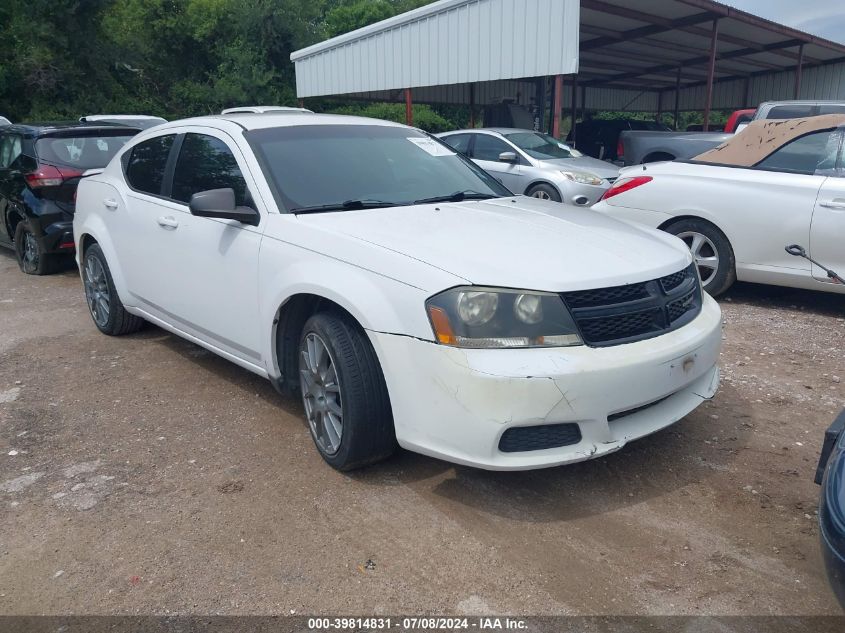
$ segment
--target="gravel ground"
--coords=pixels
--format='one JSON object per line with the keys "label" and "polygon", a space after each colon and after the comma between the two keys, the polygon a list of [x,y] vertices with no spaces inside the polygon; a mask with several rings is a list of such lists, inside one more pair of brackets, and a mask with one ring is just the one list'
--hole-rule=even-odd
{"label": "gravel ground", "polygon": [[722,303],[725,323],[722,388],[715,399],[674,426],[610,456],[574,466],[524,473],[488,473],[402,452],[387,463],[347,476],[324,465],[313,447],[297,400],[280,398],[265,381],[153,326],[124,339],[100,336],[88,316],[75,270],[44,278],[25,277],[5,250],[0,260],[0,614],[266,614],[473,613],[570,614],[839,614],[822,572],[816,515],[818,491],[812,480],[824,430],[845,403],[845,297],[740,284]]}

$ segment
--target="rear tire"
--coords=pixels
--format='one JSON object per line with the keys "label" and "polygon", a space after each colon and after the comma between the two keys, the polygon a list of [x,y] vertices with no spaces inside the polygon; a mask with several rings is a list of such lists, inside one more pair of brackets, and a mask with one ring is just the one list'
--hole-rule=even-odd
{"label": "rear tire", "polygon": [[349,317],[332,312],[322,312],[311,317],[305,324],[300,338],[299,355],[300,384],[306,416],[315,445],[325,461],[337,470],[348,471],[386,459],[394,452],[396,445],[391,406],[383,374],[374,350],[364,331]]}
{"label": "rear tire", "polygon": [[85,250],[81,271],[86,298],[91,316],[98,329],[105,335],[116,336],[133,333],[141,329],[145,323],[143,319],[126,311],[117,293],[107,262],[102,250],[98,244],[93,244]]}
{"label": "rear tire", "polygon": [[551,200],[557,202],[561,202],[562,200],[560,193],[551,185],[541,183],[531,187],[525,194],[529,196],[541,199]]}
{"label": "rear tire", "polygon": [[28,224],[24,221],[20,221],[16,226],[14,238],[15,251],[20,270],[26,274],[35,275],[45,275],[54,273],[61,267],[62,259],[59,255],[45,253]]}
{"label": "rear tire", "polygon": [[682,239],[690,249],[696,262],[701,276],[703,289],[713,296],[719,296],[728,290],[736,280],[736,269],[734,253],[729,241],[722,231],[708,221],[697,219],[682,219],[665,226],[664,230]]}

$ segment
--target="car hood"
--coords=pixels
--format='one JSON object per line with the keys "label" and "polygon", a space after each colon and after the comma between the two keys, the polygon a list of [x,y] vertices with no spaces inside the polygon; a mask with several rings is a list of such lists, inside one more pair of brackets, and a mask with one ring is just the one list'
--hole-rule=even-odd
{"label": "car hood", "polygon": [[[679,239],[659,231],[630,224],[578,207],[521,196],[491,200],[305,215],[300,215],[299,220],[314,227],[400,254],[449,273],[472,284],[557,292],[620,285],[648,280],[676,272],[691,263],[689,251]],[[400,279],[412,285],[420,283],[418,279]]]}
{"label": "car hood", "polygon": [[605,179],[612,179],[618,177],[619,168],[611,163],[587,156],[564,159],[542,160],[540,166],[544,168],[559,169],[565,170],[569,169],[579,171],[587,171]]}

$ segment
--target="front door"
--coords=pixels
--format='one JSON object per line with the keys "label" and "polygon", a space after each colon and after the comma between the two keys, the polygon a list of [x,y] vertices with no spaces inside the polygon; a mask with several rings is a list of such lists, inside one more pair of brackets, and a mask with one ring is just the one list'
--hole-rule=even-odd
{"label": "front door", "polygon": [[258,258],[263,226],[254,227],[230,220],[191,216],[188,205],[193,194],[212,189],[233,188],[238,206],[257,206],[249,192],[256,189],[252,181],[247,181],[244,159],[233,140],[220,131],[184,134],[175,164],[167,207],[160,208],[158,220],[164,238],[159,243],[162,247],[156,268],[159,272],[156,290],[151,290],[147,301],[173,325],[249,363],[264,366],[259,350],[260,331],[258,313]]}
{"label": "front door", "polygon": [[[834,270],[841,276],[845,276],[845,170],[840,169],[837,175],[828,177],[820,189],[816,203],[812,221],[810,240],[810,256],[826,267]],[[820,267],[813,265],[812,270],[813,277],[821,281],[833,282]]]}
{"label": "front door", "polygon": [[519,161],[519,153],[507,143],[499,138],[488,134],[478,133],[474,135],[474,140],[471,150],[473,159],[476,164],[500,182],[511,191],[517,194],[523,194],[525,189],[521,182],[521,169],[518,162],[506,162],[499,160],[500,154],[507,152],[515,153]]}

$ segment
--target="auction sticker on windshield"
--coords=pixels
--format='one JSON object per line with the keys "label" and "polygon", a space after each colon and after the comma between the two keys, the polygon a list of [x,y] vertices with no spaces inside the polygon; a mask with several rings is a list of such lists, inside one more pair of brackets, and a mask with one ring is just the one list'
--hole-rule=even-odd
{"label": "auction sticker on windshield", "polygon": [[457,154],[445,146],[429,138],[419,137],[408,137],[408,140],[422,149],[432,156],[449,156]]}

